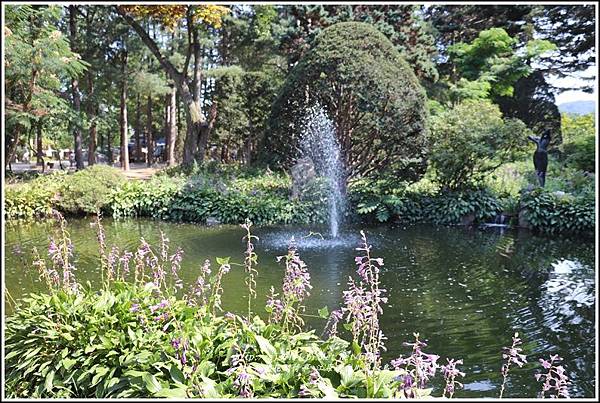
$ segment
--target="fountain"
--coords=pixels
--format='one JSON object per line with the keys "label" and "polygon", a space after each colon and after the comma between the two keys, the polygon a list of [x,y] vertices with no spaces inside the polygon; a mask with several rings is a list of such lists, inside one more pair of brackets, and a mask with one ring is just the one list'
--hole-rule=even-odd
{"label": "fountain", "polygon": [[345,193],[343,189],[343,181],[345,181],[344,166],[341,157],[340,146],[336,136],[334,124],[329,118],[323,108],[318,104],[307,110],[303,123],[303,132],[300,138],[300,145],[301,157],[309,157],[313,162],[317,175],[327,179],[329,218],[329,226],[331,238],[337,238],[339,234],[339,228],[345,206]]}

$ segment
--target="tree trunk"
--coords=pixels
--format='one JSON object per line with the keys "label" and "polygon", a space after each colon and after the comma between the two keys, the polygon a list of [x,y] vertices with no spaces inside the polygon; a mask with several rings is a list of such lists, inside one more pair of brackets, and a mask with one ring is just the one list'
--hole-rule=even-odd
{"label": "tree trunk", "polygon": [[[44,156],[43,152],[42,135],[42,126],[40,123],[37,128],[36,143],[36,156],[37,158],[36,165],[44,167]],[[44,168],[42,168],[42,173],[44,170]]]}
{"label": "tree trunk", "polygon": [[[76,169],[80,170],[84,168],[84,164],[82,152],[82,134],[79,120],[79,116],[77,116],[74,126],[74,149],[75,153]],[[75,19],[77,6],[71,5],[69,7],[70,44],[72,52],[78,52],[75,48],[77,28]],[[74,111],[76,115],[79,115],[81,108],[79,89],[79,83],[77,78],[72,78],[71,85]]]}
{"label": "tree trunk", "polygon": [[112,147],[112,141],[111,132],[109,129],[107,132],[107,155],[109,166],[112,166],[113,164],[114,157]]}
{"label": "tree trunk", "polygon": [[[143,27],[123,10],[117,6],[116,9],[118,14],[132,27],[159,62],[161,66],[175,83],[185,106],[186,121],[187,125],[186,135],[184,143],[183,163],[187,165],[192,163],[196,157],[202,163],[209,133],[209,125],[205,117],[201,111],[201,106],[199,102],[195,102],[193,93],[190,89],[190,81],[180,72],[175,67],[161,52],[157,44],[148,34]],[[197,148],[200,142],[200,149]]]}
{"label": "tree trunk", "polygon": [[154,149],[153,144],[154,138],[153,140],[152,125],[152,97],[148,95],[147,102],[147,134],[146,138],[147,148],[147,165],[151,167],[153,160]]}
{"label": "tree trunk", "polygon": [[223,144],[221,148],[221,154],[220,158],[222,163],[228,163],[229,161],[229,155],[228,148],[227,144]]}
{"label": "tree trunk", "polygon": [[135,134],[134,138],[135,144],[135,161],[140,163],[140,158],[142,154],[141,147],[141,141],[140,137],[141,129],[141,110],[140,97],[141,96],[137,95],[136,100],[136,104],[135,127]]}
{"label": "tree trunk", "polygon": [[90,139],[89,138],[88,157],[88,165],[94,165],[96,162],[96,158],[95,154],[96,152],[97,130],[97,124],[95,120],[95,113],[92,117],[92,120],[89,133]]}
{"label": "tree trunk", "polygon": [[172,87],[170,97],[169,112],[168,139],[167,145],[168,149],[167,156],[168,154],[168,165],[171,166],[175,165],[175,147],[177,136],[178,129],[177,126],[177,117],[176,94],[176,87]]}
{"label": "tree trunk", "polygon": [[127,51],[124,51],[122,70],[122,85],[121,90],[120,103],[121,143],[120,156],[121,154],[121,168],[125,171],[129,170],[128,138],[128,130],[127,107]]}
{"label": "tree trunk", "polygon": [[101,132],[99,133],[98,134],[98,138],[99,142],[98,146],[101,153],[104,147],[104,140],[103,142],[104,137]]}
{"label": "tree trunk", "polygon": [[88,157],[88,167],[96,163],[95,153],[96,151],[97,132],[96,113],[96,106],[93,100],[93,96],[94,90],[92,73],[88,70],[87,79],[88,79],[89,95],[90,99],[88,105],[88,117],[91,122],[89,132]]}
{"label": "tree trunk", "polygon": [[165,153],[164,157],[163,162],[167,162],[168,158],[169,151],[170,135],[170,129],[169,125],[170,119],[170,92],[164,96],[164,106],[163,111],[164,113],[163,136],[165,140]]}
{"label": "tree trunk", "polygon": [[217,112],[217,104],[213,101],[210,108],[209,113],[209,117],[208,121],[204,121],[200,126],[198,144],[198,150],[197,155],[198,161],[200,164],[203,160],[205,155],[208,142],[212,129],[216,120]]}

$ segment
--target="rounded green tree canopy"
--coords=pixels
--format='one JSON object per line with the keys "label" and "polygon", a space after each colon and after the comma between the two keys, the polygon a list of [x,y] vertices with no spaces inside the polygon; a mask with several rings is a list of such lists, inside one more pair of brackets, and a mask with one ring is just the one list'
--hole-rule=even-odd
{"label": "rounded green tree canopy", "polygon": [[426,166],[425,104],[426,96],[411,68],[388,39],[371,25],[357,22],[347,22],[336,24],[324,30],[315,40],[311,48],[292,70],[273,105],[267,131],[263,143],[269,163],[285,168],[293,163],[298,156],[298,140],[302,134],[305,112],[315,105],[321,105],[335,126],[348,178],[375,176],[385,171],[405,179],[415,179],[421,176]]}

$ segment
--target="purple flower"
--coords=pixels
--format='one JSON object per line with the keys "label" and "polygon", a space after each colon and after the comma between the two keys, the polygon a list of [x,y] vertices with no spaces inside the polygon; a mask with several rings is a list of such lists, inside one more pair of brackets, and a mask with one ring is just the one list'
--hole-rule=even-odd
{"label": "purple flower", "polygon": [[253,394],[252,390],[250,386],[250,375],[246,372],[245,368],[238,372],[237,376],[233,384],[237,387],[238,391],[238,395],[243,398],[252,398]]}
{"label": "purple flower", "polygon": [[310,276],[306,264],[299,257],[294,246],[290,246],[288,254],[286,257],[286,270],[283,282],[283,292],[284,298],[288,301],[301,302],[310,294],[308,290],[312,289],[312,285],[310,283]]}
{"label": "purple flower", "polygon": [[392,367],[396,370],[404,369],[411,378],[405,378],[403,385],[404,393],[406,397],[412,396],[412,392],[408,390],[414,385],[421,389],[425,388],[429,379],[435,376],[436,372],[439,367],[437,363],[439,356],[434,354],[427,354],[422,351],[422,347],[426,346],[425,342],[419,340],[419,334],[415,333],[415,343],[402,343],[407,346],[412,346],[412,352],[410,356],[405,358],[401,356],[391,362]]}
{"label": "purple flower", "polygon": [[[536,381],[544,380],[540,394],[540,398],[548,397],[553,398],[561,397],[566,398],[570,398],[568,387],[571,383],[563,366],[556,364],[563,359],[557,355],[551,355],[549,360],[539,359],[543,367],[548,370],[546,374],[535,374]],[[546,395],[546,392],[550,392],[547,397]]]}
{"label": "purple flower", "polygon": [[164,298],[161,302],[155,305],[150,306],[150,310],[152,314],[158,310],[163,309],[169,305],[169,301],[165,299]]}
{"label": "purple flower", "polygon": [[327,338],[331,338],[337,334],[337,326],[339,321],[343,319],[343,314],[340,309],[336,309],[331,312],[327,322],[324,329],[323,334],[327,334]]}
{"label": "purple flower", "polygon": [[131,252],[125,251],[119,260],[122,266],[123,270],[123,274],[128,274],[129,272],[129,262],[133,255]]}
{"label": "purple flower", "polygon": [[520,352],[523,350],[518,346],[522,345],[522,341],[519,337],[518,331],[517,331],[512,338],[512,343],[511,347],[504,347],[503,350],[506,351],[502,354],[502,358],[507,361],[504,362],[501,369],[501,373],[503,377],[503,382],[501,386],[500,395],[501,399],[505,388],[507,377],[510,370],[511,364],[515,364],[521,367],[526,363],[526,356]]}
{"label": "purple flower", "polygon": [[174,255],[170,256],[171,268],[171,273],[175,281],[175,288],[179,288],[179,289],[183,288],[183,283],[178,274],[181,267],[181,262],[183,258],[183,251],[179,246]]}
{"label": "purple flower", "polygon": [[443,394],[443,397],[445,397],[447,393],[451,399],[455,391],[456,384],[461,387],[464,385],[454,379],[458,376],[464,377],[465,373],[457,369],[457,364],[463,364],[462,360],[447,359],[447,364],[442,366],[442,370],[446,384]]}
{"label": "purple flower", "polygon": [[301,397],[309,397],[312,395],[309,389],[308,389],[305,384],[301,385],[298,392],[298,396]]}
{"label": "purple flower", "polygon": [[116,264],[118,260],[119,254],[119,250],[117,246],[113,246],[108,256],[107,261],[107,275],[109,280],[114,278],[114,277],[116,270]]}
{"label": "purple flower", "polygon": [[320,373],[319,372],[316,368],[312,367],[311,370],[309,377],[310,377],[310,384],[317,384],[318,381],[320,377]]}
{"label": "purple flower", "polygon": [[367,241],[365,233],[361,230],[362,246],[355,249],[364,253],[354,258],[357,265],[357,273],[361,279],[358,284],[350,277],[347,290],[343,292],[344,304],[342,310],[346,317],[346,322],[350,324],[353,340],[359,344],[364,351],[364,357],[369,365],[375,370],[380,364],[380,351],[385,349],[383,332],[380,330],[379,315],[383,313],[382,304],[386,303],[387,299],[384,295],[387,290],[380,288],[379,277],[379,269],[383,262],[382,258],[372,258],[370,253],[371,247]]}

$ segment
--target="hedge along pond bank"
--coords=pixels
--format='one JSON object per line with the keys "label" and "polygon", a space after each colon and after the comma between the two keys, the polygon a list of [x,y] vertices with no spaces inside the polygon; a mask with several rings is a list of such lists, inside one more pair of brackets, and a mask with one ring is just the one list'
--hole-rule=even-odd
{"label": "hedge along pond bank", "polygon": [[[115,218],[148,217],[172,221],[203,223],[210,222],[237,224],[248,218],[258,225],[323,223],[327,221],[327,196],[318,180],[305,192],[302,199],[291,200],[291,179],[283,173],[254,172],[248,173],[225,170],[198,174],[176,174],[175,168],[145,181],[126,181],[118,170],[104,166],[94,166],[71,175],[59,172],[41,176],[29,182],[6,187],[5,214],[6,219],[32,219],[48,216],[53,208],[72,216],[95,213],[98,209]],[[525,225],[536,232],[571,235],[592,234],[595,226],[595,199],[593,194],[561,194],[540,189],[523,193],[521,197],[504,199],[485,189],[451,192],[437,192],[430,189],[415,191],[403,186],[382,189],[377,182],[363,180],[349,186],[349,206],[347,220],[384,222],[395,221],[409,223],[422,222],[443,225],[451,225],[474,221],[475,223],[494,222],[496,216],[502,214],[510,216],[512,225]]]}
{"label": "hedge along pond bank", "polygon": [[[537,237],[523,231],[470,231],[466,229],[417,225],[403,227],[383,226],[345,228],[340,241],[324,244],[313,237],[301,239],[311,231],[326,231],[326,227],[269,227],[255,228],[258,265],[256,307],[265,307],[270,286],[279,287],[283,277],[283,269],[275,258],[285,254],[289,238],[294,235],[298,241],[298,252],[308,266],[313,288],[305,303],[309,315],[326,305],[330,311],[340,306],[349,275],[355,275],[355,248],[360,246],[359,229],[364,229],[376,255],[385,259],[380,276],[388,298],[381,321],[388,349],[383,358],[386,362],[408,352],[402,342],[414,340],[413,332],[429,343],[425,351],[465,361],[459,368],[466,373],[464,390],[457,391],[456,397],[497,397],[502,380],[500,373],[502,347],[509,345],[514,332],[519,331],[529,363],[522,368],[511,368],[510,385],[503,396],[535,396],[541,385],[533,378],[538,358],[546,358],[550,354],[560,354],[569,373],[572,396],[592,396],[594,388],[594,292],[594,249],[592,241],[586,241]],[[205,259],[209,258],[215,266],[215,257],[231,257],[231,262],[243,263],[243,230],[236,226],[203,227],[142,219],[116,221],[104,218],[107,246],[117,245],[120,250],[135,251],[142,236],[152,245],[159,245],[161,229],[174,248],[178,246],[185,250],[180,277],[186,285],[194,282]],[[42,254],[48,250],[48,237],[54,227],[51,221],[24,225],[6,225],[6,285],[10,294],[17,300],[29,292],[43,289],[34,270],[23,269],[32,262],[31,248],[35,246]],[[94,288],[100,286],[96,232],[91,219],[70,219],[68,226],[74,245],[76,276],[82,284],[89,280]],[[234,266],[223,280],[223,310],[244,314],[247,301],[243,267]],[[320,334],[326,321],[317,317],[305,317],[306,324]],[[436,397],[444,385],[434,382]]]}

